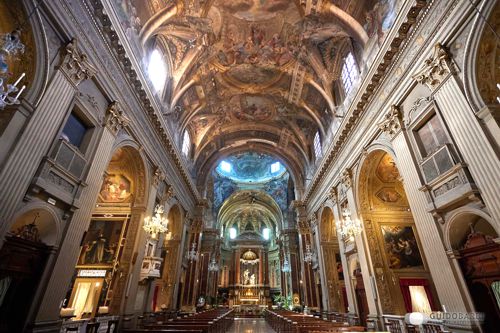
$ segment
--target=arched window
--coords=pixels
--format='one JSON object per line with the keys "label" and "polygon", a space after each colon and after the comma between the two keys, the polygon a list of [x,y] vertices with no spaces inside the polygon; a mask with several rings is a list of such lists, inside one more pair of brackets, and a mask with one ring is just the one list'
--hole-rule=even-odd
{"label": "arched window", "polygon": [[182,153],[186,156],[190,155],[189,154],[191,142],[189,134],[187,130],[184,133],[183,137],[182,146]]}
{"label": "arched window", "polygon": [[316,132],[315,136],[314,137],[314,148],[315,156],[316,160],[322,157],[322,151],[321,140],[319,132]]}
{"label": "arched window", "polygon": [[165,85],[167,77],[167,69],[162,55],[159,50],[156,49],[152,51],[149,59],[148,68],[148,75],[150,79],[153,84],[154,88],[157,92],[161,92]]}
{"label": "arched window", "polygon": [[345,57],[342,69],[342,79],[345,95],[347,95],[351,90],[354,83],[358,78],[359,72],[355,59],[351,52]]}

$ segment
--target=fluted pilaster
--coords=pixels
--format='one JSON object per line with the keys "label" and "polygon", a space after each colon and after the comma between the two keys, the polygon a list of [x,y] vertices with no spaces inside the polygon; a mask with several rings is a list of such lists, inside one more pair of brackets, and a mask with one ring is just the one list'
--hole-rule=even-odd
{"label": "fluted pilaster", "polygon": [[425,194],[419,190],[420,184],[419,176],[408,146],[403,135],[400,132],[393,140],[393,146],[397,159],[397,165],[401,175],[404,180],[404,186],[414,218],[416,228],[422,244],[422,250],[425,254],[426,260],[441,302],[450,312],[466,312],[467,310],[463,300],[461,291],[455,279],[456,274],[451,267],[444,248],[437,225],[431,214],[427,212],[427,200]]}
{"label": "fluted pilaster", "polygon": [[115,137],[109,130],[104,129],[86,180],[88,186],[82,191],[80,208],[74,214],[67,229],[67,232],[61,247],[60,255],[58,257],[37,317],[37,321],[45,321],[58,319],[59,309],[60,305],[66,294],[67,289],[71,280],[78,257],[80,249],[80,244],[83,234],[88,228],[98,195],[103,179],[103,174],[110,158]]}

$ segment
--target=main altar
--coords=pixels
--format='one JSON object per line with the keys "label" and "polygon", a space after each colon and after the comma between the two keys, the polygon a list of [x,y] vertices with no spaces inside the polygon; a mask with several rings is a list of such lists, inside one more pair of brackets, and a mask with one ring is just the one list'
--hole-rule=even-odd
{"label": "main altar", "polygon": [[245,315],[259,315],[270,303],[269,282],[268,261],[268,242],[263,240],[258,234],[252,232],[248,232],[242,234],[236,239],[231,242],[233,254],[234,274],[234,283],[229,287],[230,304],[234,307],[236,312]]}

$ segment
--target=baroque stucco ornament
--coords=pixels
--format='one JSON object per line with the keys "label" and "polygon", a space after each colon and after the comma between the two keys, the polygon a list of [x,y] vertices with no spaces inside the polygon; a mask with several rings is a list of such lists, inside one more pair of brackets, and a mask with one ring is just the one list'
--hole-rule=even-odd
{"label": "baroque stucco ornament", "polygon": [[392,105],[390,110],[385,116],[383,121],[377,125],[378,127],[389,136],[393,138],[400,132],[402,128],[401,123],[401,113],[398,107],[394,105]]}
{"label": "baroque stucco ornament", "polygon": [[80,52],[77,46],[77,41],[74,37],[62,50],[62,61],[60,67],[63,73],[65,73],[68,79],[76,86],[85,80],[89,79],[97,74],[97,70],[89,61],[86,54]]}
{"label": "baroque stucco ornament", "polygon": [[425,61],[424,67],[416,74],[412,77],[419,83],[424,84],[432,91],[436,89],[450,73],[454,75],[455,71],[451,56],[446,48],[442,44],[438,43],[434,47],[434,51],[432,56]]}
{"label": "baroque stucco ornament", "polygon": [[351,188],[352,184],[352,173],[350,169],[347,169],[342,173],[341,178],[341,182],[344,186],[347,189]]}
{"label": "baroque stucco ornament", "polygon": [[106,114],[105,122],[105,126],[115,135],[123,128],[127,126],[130,121],[124,114],[118,101],[114,101],[109,104]]}

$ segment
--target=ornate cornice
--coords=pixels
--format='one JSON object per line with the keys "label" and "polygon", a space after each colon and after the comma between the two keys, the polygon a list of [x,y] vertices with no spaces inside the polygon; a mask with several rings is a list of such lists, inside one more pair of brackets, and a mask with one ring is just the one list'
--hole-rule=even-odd
{"label": "ornate cornice", "polygon": [[339,155],[347,140],[354,130],[357,122],[366,111],[369,104],[372,99],[374,93],[381,84],[385,75],[393,62],[403,43],[409,34],[412,26],[416,24],[418,16],[430,1],[428,0],[416,0],[414,6],[411,7],[407,14],[407,20],[401,24],[398,30],[398,34],[391,42],[391,47],[387,49],[382,60],[378,65],[375,73],[370,77],[366,79],[371,81],[366,87],[360,98],[353,110],[346,117],[346,124],[341,131],[337,139],[327,153],[324,158],[313,179],[310,186],[305,195],[304,200],[308,201],[318,186],[323,180],[330,166],[333,165],[335,160]]}
{"label": "ornate cornice", "polygon": [[127,127],[130,121],[124,114],[120,104],[116,101],[112,101],[109,105],[106,111],[106,115],[104,124],[115,136],[122,128]]}
{"label": "ornate cornice", "polygon": [[455,71],[451,55],[445,47],[442,44],[438,43],[434,47],[434,51],[432,56],[426,60],[425,60],[423,68],[416,74],[412,76],[413,79],[422,84],[425,84],[431,91],[435,90],[448,75],[456,73]]}
{"label": "ornate cornice", "polygon": [[402,119],[401,113],[398,107],[394,105],[392,105],[389,111],[385,116],[383,121],[377,125],[378,127],[389,136],[393,138],[401,131],[402,127]]}
{"label": "ornate cornice", "polygon": [[65,47],[61,48],[61,63],[59,67],[61,71],[65,74],[72,84],[76,86],[83,81],[91,78],[97,74],[97,70],[89,61],[86,54],[80,52],[77,46],[77,39],[73,38]]}

